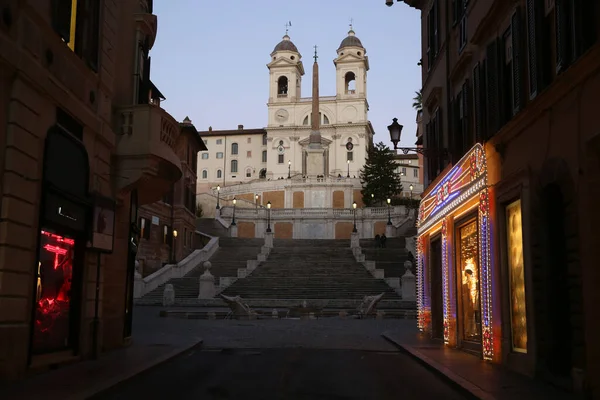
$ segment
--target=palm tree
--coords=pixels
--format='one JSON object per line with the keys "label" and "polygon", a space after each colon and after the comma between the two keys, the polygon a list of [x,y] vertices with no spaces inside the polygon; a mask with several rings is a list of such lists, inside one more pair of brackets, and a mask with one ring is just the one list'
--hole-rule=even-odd
{"label": "palm tree", "polygon": [[422,110],[422,91],[420,90],[414,93],[417,95],[413,98],[413,102],[412,106],[415,110],[420,111]]}

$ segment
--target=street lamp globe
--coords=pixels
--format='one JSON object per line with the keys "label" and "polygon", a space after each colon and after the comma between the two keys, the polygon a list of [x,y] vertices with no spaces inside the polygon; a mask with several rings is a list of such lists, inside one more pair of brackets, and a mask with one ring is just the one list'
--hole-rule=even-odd
{"label": "street lamp globe", "polygon": [[409,186],[410,191],[413,191],[414,187],[411,183]]}
{"label": "street lamp globe", "polygon": [[217,185],[217,188],[216,188],[219,193],[220,190],[220,185]]}
{"label": "street lamp globe", "polygon": [[235,206],[237,202],[237,199],[234,197],[232,201],[233,205]]}
{"label": "street lamp globe", "polygon": [[178,235],[178,234],[177,230],[173,230],[173,236],[175,239]]}
{"label": "street lamp globe", "polygon": [[397,145],[400,141],[403,125],[399,124],[397,118],[393,118],[393,120],[392,124],[387,127],[389,131],[391,140],[394,144],[394,148],[397,149]]}
{"label": "street lamp globe", "polygon": [[288,163],[289,166],[291,166],[291,160],[289,160]]}
{"label": "street lamp globe", "polygon": [[271,203],[269,200],[267,203],[267,208],[270,209],[271,209]]}
{"label": "street lamp globe", "polygon": [[258,200],[259,199],[259,195],[257,193],[255,196],[255,200]]}
{"label": "street lamp globe", "polygon": [[388,205],[391,204],[391,198],[387,198],[387,203]]}
{"label": "street lamp globe", "polygon": [[352,205],[353,209],[356,209],[357,207],[357,203],[354,201]]}

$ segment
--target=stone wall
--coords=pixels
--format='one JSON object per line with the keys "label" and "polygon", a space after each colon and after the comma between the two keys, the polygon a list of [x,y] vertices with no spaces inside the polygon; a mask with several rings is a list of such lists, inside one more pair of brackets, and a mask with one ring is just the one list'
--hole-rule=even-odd
{"label": "stone wall", "polygon": [[264,205],[266,205],[270,200],[271,204],[271,208],[284,208],[285,206],[285,192],[283,191],[271,191],[267,192],[263,192]]}
{"label": "stone wall", "polygon": [[304,192],[300,191],[297,191],[293,192],[293,208],[304,208]]}

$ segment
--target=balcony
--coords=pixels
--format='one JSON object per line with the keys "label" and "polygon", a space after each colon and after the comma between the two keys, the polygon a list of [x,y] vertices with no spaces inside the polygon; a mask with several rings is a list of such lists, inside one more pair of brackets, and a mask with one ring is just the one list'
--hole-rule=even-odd
{"label": "balcony", "polygon": [[117,166],[116,177],[119,190],[126,191],[137,189],[139,205],[152,203],[161,199],[163,195],[171,189],[171,185],[182,177],[181,160],[176,154],[174,149],[180,134],[179,124],[163,108],[149,104],[124,107],[118,110],[120,125],[116,130],[118,135],[116,148]]}

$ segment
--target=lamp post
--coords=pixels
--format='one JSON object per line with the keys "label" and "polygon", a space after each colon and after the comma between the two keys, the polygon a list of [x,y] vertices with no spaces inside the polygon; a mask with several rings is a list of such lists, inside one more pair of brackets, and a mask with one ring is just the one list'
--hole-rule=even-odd
{"label": "lamp post", "polygon": [[350,160],[347,160],[347,178],[350,178],[349,170]]}
{"label": "lamp post", "polygon": [[409,186],[410,194],[410,201],[412,205],[412,203],[413,191],[414,187],[411,183]]}
{"label": "lamp post", "polygon": [[232,199],[233,207],[233,213],[231,226],[235,226],[236,225],[235,218],[235,214],[237,199],[234,197],[233,201]]}
{"label": "lamp post", "polygon": [[371,205],[374,206],[374,193],[371,194],[371,199],[372,199],[371,201]]}
{"label": "lamp post", "polygon": [[291,161],[292,160],[288,161],[288,179],[292,178],[291,177]]}
{"label": "lamp post", "polygon": [[387,127],[389,131],[391,141],[394,145],[394,150],[401,150],[405,155],[409,152],[413,152],[425,155],[431,153],[436,156],[443,156],[447,154],[447,149],[439,149],[432,147],[431,149],[423,147],[398,147],[398,143],[400,142],[403,125],[399,124],[397,118],[393,118],[392,124]]}
{"label": "lamp post", "polygon": [[354,201],[352,205],[353,209],[353,213],[354,221],[353,231],[351,232],[355,233],[357,232],[356,219],[356,213],[357,203]]}
{"label": "lamp post", "polygon": [[258,203],[259,195],[257,194],[255,194],[255,207],[257,210],[258,206]]}
{"label": "lamp post", "polygon": [[220,185],[217,185],[217,203],[216,208],[217,210],[220,209]]}
{"label": "lamp post", "polygon": [[270,221],[270,217],[271,203],[269,200],[267,203],[267,213],[268,223],[266,232],[269,233],[271,232]]}
{"label": "lamp post", "polygon": [[172,232],[172,237],[171,256],[171,260],[174,265],[176,259],[175,256],[176,239],[178,234],[177,230],[174,229]]}
{"label": "lamp post", "polygon": [[391,216],[391,198],[387,198],[388,210],[388,220],[387,225],[392,225]]}

